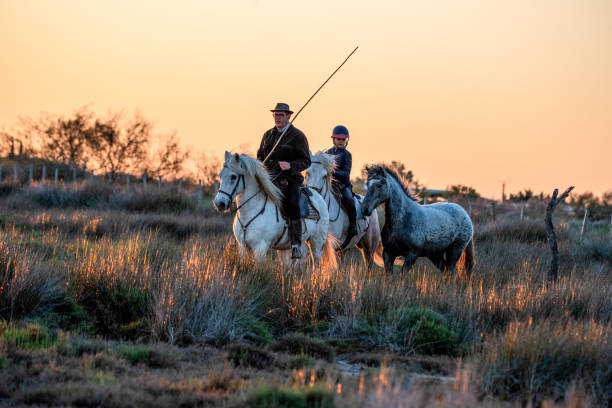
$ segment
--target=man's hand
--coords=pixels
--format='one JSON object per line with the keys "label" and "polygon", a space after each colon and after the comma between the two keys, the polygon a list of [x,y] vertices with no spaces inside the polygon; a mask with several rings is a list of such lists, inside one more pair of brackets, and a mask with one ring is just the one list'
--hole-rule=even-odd
{"label": "man's hand", "polygon": [[285,170],[289,170],[291,167],[290,163],[285,161],[279,161],[278,163],[280,167],[283,171]]}

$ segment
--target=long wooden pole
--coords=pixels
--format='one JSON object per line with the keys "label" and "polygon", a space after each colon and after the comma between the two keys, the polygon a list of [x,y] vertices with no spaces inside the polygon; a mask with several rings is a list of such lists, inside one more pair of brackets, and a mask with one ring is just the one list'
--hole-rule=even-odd
{"label": "long wooden pole", "polygon": [[[291,125],[302,111],[315,96],[336,73],[348,60],[356,51],[358,49],[358,45],[355,48],[337,68],[333,72],[325,81],[314,93],[306,102],[297,112],[293,118],[289,123]],[[279,137],[274,145],[268,154],[263,161],[264,165],[266,162],[274,151],[286,132],[289,127],[288,125],[283,132]]]}

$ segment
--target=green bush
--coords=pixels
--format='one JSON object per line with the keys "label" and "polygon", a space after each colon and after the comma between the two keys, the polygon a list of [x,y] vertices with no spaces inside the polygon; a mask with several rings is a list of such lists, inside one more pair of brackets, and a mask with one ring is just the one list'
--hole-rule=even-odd
{"label": "green bush", "polygon": [[150,296],[148,292],[135,288],[124,288],[112,289],[105,286],[101,281],[99,285],[95,283],[85,288],[85,292],[79,294],[78,300],[90,315],[94,317],[96,333],[114,338],[133,340],[149,336],[150,332],[148,325]]}
{"label": "green bush", "polygon": [[416,353],[425,354],[457,354],[462,347],[458,335],[449,324],[445,317],[431,310],[417,307],[400,307],[388,311],[384,317],[377,322],[373,322],[372,328],[387,337],[388,342],[403,349],[407,349]]}
{"label": "green bush", "polygon": [[274,350],[287,352],[293,354],[305,354],[330,360],[334,357],[334,349],[328,344],[321,340],[310,337],[300,333],[288,333],[278,340],[274,346]]}
{"label": "green bush", "polygon": [[6,341],[13,343],[16,347],[26,349],[44,349],[57,345],[57,336],[49,331],[49,329],[36,323],[32,323],[23,328],[13,327],[9,327],[2,335]]}
{"label": "green bush", "polygon": [[247,399],[243,406],[249,408],[334,408],[334,403],[333,394],[328,390],[316,387],[297,390],[277,387],[263,387],[253,392]]}
{"label": "green bush", "polygon": [[263,369],[269,367],[274,361],[274,356],[269,351],[252,345],[241,343],[237,343],[228,347],[228,359],[237,365],[255,367],[259,369]]}

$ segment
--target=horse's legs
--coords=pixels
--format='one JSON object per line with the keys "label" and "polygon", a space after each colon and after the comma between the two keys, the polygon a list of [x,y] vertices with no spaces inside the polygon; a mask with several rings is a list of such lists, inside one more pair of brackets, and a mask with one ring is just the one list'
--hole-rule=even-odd
{"label": "horse's legs", "polygon": [[445,261],[446,271],[455,272],[457,265],[457,263],[461,257],[462,253],[463,253],[464,249],[463,245],[453,244],[446,250],[446,259]]}
{"label": "horse's legs", "polygon": [[410,252],[404,255],[404,263],[402,269],[403,272],[408,272],[414,264],[416,261],[418,257],[415,253],[411,252]]}
{"label": "horse's legs", "polygon": [[258,260],[262,260],[264,258],[267,251],[269,247],[269,243],[265,241],[259,241],[249,245],[249,246],[252,250],[256,259]]}
{"label": "horse's legs", "polygon": [[386,273],[392,273],[393,271],[393,266],[397,255],[391,253],[385,249],[383,249],[383,257],[385,269]]}
{"label": "horse's legs", "polygon": [[445,272],[446,270],[446,266],[444,258],[444,252],[439,252],[434,254],[428,255],[428,257],[431,261],[441,272]]}

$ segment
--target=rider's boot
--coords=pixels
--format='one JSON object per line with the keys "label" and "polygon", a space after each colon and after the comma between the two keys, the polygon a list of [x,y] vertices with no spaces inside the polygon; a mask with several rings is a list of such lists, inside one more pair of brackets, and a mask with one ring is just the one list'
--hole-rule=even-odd
{"label": "rider's boot", "polygon": [[351,238],[358,234],[356,219],[356,210],[353,202],[352,205],[347,206],[347,215],[349,219],[349,226],[347,232],[347,239]]}
{"label": "rider's boot", "polygon": [[302,258],[301,244],[302,226],[302,222],[300,218],[296,220],[289,220],[288,224],[288,228],[289,236],[291,240],[291,259],[298,259]]}

